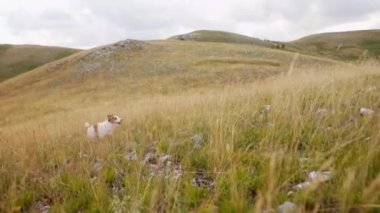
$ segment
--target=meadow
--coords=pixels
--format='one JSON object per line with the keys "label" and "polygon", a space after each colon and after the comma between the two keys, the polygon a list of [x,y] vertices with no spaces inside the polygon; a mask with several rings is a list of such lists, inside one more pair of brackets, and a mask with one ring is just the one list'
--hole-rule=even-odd
{"label": "meadow", "polygon": [[[299,69],[290,68],[288,72],[250,82],[238,81],[227,84],[220,82],[182,89],[183,83],[173,84],[170,90],[157,92],[153,91],[133,95],[118,88],[86,91],[97,95],[90,97],[81,91],[59,90],[38,94],[3,98],[0,114],[3,119],[0,124],[0,212],[39,212],[45,208],[53,212],[274,212],[286,201],[294,203],[298,212],[377,212],[380,207],[380,75],[377,61],[364,64],[342,64],[319,68],[315,66]],[[124,122],[113,136],[100,141],[88,141],[85,136],[84,122],[103,121],[108,113],[114,113],[124,118]],[[306,181],[311,171],[329,171],[329,180],[318,179],[300,190],[296,185]],[[362,116],[358,110],[362,107],[373,109],[375,113]],[[218,60],[211,60],[203,63],[213,66]],[[244,61],[249,65],[255,61]]]}

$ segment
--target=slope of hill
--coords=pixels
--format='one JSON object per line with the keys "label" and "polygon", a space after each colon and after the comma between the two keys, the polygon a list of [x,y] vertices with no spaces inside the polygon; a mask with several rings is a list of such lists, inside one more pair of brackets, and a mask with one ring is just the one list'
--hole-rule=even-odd
{"label": "slope of hill", "polygon": [[168,39],[182,40],[189,41],[214,42],[236,43],[243,44],[249,44],[269,47],[270,45],[268,43],[256,38],[243,35],[234,33],[221,31],[203,30],[198,30],[200,31],[196,31],[185,34],[179,35],[174,36]]}
{"label": "slope of hill", "polygon": [[[81,88],[95,88],[91,82],[95,80],[101,81],[103,86],[109,88],[122,87],[124,91],[132,93],[145,91],[168,92],[179,85],[184,88],[191,88],[223,83],[228,84],[241,81],[250,82],[285,72],[289,69],[294,54],[250,45],[206,42],[184,42],[173,40],[147,42],[131,40],[126,40],[114,44],[80,52],[64,59],[44,65],[30,72],[12,79],[0,85],[0,94],[15,93],[19,90],[24,93],[25,88],[43,91],[47,89],[64,88],[79,84]],[[297,61],[297,68],[301,69],[307,67],[311,64],[318,66],[337,64],[336,61],[301,55]],[[121,85],[115,85],[116,81]]]}
{"label": "slope of hill", "polygon": [[31,45],[12,45],[2,44],[0,47],[0,82],[13,77],[24,72],[31,70],[41,65],[52,61],[57,60],[70,55],[79,51],[80,50],[75,49],[56,47],[43,46]]}
{"label": "slope of hill", "polygon": [[[0,212],[39,212],[48,209],[52,212],[140,212],[274,212],[284,201],[291,201],[297,211],[368,212],[379,203],[380,164],[379,121],[380,100],[379,93],[380,74],[377,65],[361,67],[330,60],[245,44],[166,40],[149,42],[127,40],[80,52],[37,68],[0,83]],[[115,113],[125,119],[113,135],[103,140],[89,142],[85,137],[84,123],[104,120],[109,113]],[[358,112],[361,106],[375,110],[372,114],[361,116]]]}
{"label": "slope of hill", "polygon": [[365,30],[359,31],[338,32],[317,34],[308,36],[288,43],[288,45],[292,46],[299,50],[309,54],[315,54],[327,57],[343,60],[354,60],[359,59],[365,57],[374,57],[376,58],[380,56],[380,30]]}

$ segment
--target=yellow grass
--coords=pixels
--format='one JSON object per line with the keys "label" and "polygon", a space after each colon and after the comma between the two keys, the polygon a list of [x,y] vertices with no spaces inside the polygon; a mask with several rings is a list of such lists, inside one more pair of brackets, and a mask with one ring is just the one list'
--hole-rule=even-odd
{"label": "yellow grass", "polygon": [[[378,208],[380,172],[380,125],[379,114],[368,116],[359,116],[359,107],[367,107],[380,111],[380,74],[377,65],[360,66],[353,65],[316,69],[293,70],[287,75],[282,75],[251,83],[233,83],[226,86],[214,84],[186,90],[174,90],[166,94],[150,92],[142,94],[131,95],[116,88],[97,90],[93,97],[88,97],[90,93],[78,87],[70,91],[55,91],[48,93],[30,93],[26,96],[3,97],[0,116],[7,119],[0,120],[0,211],[36,210],[33,205],[45,197],[51,198],[51,210],[71,212],[84,211],[106,212],[118,209],[152,212],[192,211],[247,212],[267,210],[274,211],[285,199],[296,203],[299,211],[371,211]],[[160,155],[168,154],[180,157],[185,176],[178,180],[149,175],[148,166],[141,162],[146,148],[155,145]],[[99,142],[89,142],[85,139],[84,122],[104,120],[107,113],[114,113],[124,118],[125,122],[112,137]],[[293,185],[302,182],[311,170],[331,170],[333,179],[287,196]],[[191,185],[191,180],[198,169],[203,169],[217,182],[214,188],[198,188]],[[124,157],[133,142],[137,144],[138,162],[125,161]],[[199,150],[192,150],[191,137],[195,134],[202,134],[206,142]],[[110,187],[116,180],[125,184],[124,193],[115,195],[111,192]],[[103,163],[100,171],[92,171],[96,161]],[[265,103],[273,107],[268,113],[261,113]],[[325,116],[316,113],[319,108],[329,109]],[[97,86],[103,83],[98,79]]]}

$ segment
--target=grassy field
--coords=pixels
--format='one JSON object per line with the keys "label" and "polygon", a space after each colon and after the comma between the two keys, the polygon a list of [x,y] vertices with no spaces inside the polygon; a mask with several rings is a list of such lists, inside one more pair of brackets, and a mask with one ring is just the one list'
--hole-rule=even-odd
{"label": "grassy field", "polygon": [[[375,212],[379,209],[380,197],[380,122],[378,113],[380,109],[380,73],[377,64],[321,66],[316,59],[298,70],[288,63],[275,64],[256,57],[260,62],[258,66],[282,67],[283,71],[265,78],[253,78],[224,82],[213,81],[215,74],[198,84],[197,71],[186,72],[196,79],[186,86],[172,73],[161,73],[153,79],[135,78],[136,92],[125,79],[97,77],[92,74],[86,76],[87,80],[71,79],[53,88],[51,82],[56,82],[56,76],[37,77],[45,70],[34,71],[1,85],[0,136],[0,212],[38,211],[41,206],[49,206],[52,212],[216,212],[275,212],[278,206],[286,200],[296,204],[298,211],[346,212],[351,211]],[[124,118],[124,122],[113,136],[102,141],[90,142],[85,139],[84,122],[103,120],[108,113],[114,113]],[[212,73],[226,66],[255,66],[257,61],[244,59],[242,64],[230,59],[222,62],[218,59],[204,60],[194,58],[197,66],[214,67],[207,73]],[[309,187],[299,190],[293,188],[298,184],[304,182],[311,171],[331,171],[331,178],[327,181],[312,181]],[[165,51],[158,41],[154,47],[162,51],[153,61],[160,61],[160,55],[172,55],[174,46],[166,46]],[[83,55],[70,58],[62,66],[60,77],[71,72],[68,65]],[[374,115],[361,116],[358,111],[362,106],[376,110]],[[162,92],[158,86],[164,87],[170,82],[170,88]],[[19,83],[28,79],[34,80],[26,86]],[[287,60],[291,62],[291,56],[279,54]],[[145,161],[147,152],[154,156]],[[222,48],[237,50],[227,45]],[[169,59],[166,64],[172,64]]]}

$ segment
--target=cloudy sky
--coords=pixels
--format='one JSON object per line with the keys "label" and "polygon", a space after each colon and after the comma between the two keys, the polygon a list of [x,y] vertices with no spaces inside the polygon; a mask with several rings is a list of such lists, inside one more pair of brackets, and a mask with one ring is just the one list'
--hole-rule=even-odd
{"label": "cloudy sky", "polygon": [[162,39],[178,34],[200,29],[224,30],[239,33],[264,39],[287,41],[296,39],[305,35],[327,31],[336,31],[380,28],[380,0],[111,0],[62,0],[58,1],[48,0],[0,0],[0,43],[25,44],[35,44],[87,48],[114,42],[128,38],[141,39]]}

